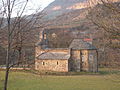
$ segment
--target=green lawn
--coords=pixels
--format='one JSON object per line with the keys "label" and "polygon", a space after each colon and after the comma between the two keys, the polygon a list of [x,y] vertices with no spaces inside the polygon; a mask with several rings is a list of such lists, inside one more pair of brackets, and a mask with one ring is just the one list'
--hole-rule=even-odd
{"label": "green lawn", "polygon": [[[8,86],[9,84],[8,90],[120,90],[120,82],[118,81],[114,81],[114,77],[112,78],[111,76],[107,75],[80,75],[74,76],[76,75],[72,76],[45,76],[37,75],[29,73],[21,72],[10,72],[9,82]],[[2,71],[0,71],[0,90],[2,90],[3,86],[4,76],[4,72]]]}

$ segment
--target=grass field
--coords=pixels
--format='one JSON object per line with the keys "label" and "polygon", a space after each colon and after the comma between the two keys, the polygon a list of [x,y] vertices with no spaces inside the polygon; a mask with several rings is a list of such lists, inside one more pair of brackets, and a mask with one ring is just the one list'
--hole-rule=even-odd
{"label": "grass field", "polygon": [[[19,72],[10,72],[8,87],[9,85],[8,90],[120,90],[120,82],[118,81],[116,81],[114,76],[112,77],[109,75],[82,75],[66,76],[52,76],[48,75],[44,76],[40,75],[36,75],[31,73],[22,72],[18,71]],[[0,90],[4,90],[2,89],[3,87],[4,75],[4,72],[2,71],[0,71]]]}

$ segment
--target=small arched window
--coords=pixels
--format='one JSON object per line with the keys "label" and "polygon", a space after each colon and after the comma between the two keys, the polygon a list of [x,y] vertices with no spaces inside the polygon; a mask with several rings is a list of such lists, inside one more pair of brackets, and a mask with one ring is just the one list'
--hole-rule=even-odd
{"label": "small arched window", "polygon": [[45,33],[44,35],[44,39],[47,39],[47,35]]}
{"label": "small arched window", "polygon": [[42,62],[42,65],[45,65],[45,62]]}
{"label": "small arched window", "polygon": [[57,64],[58,66],[58,62],[57,60]]}

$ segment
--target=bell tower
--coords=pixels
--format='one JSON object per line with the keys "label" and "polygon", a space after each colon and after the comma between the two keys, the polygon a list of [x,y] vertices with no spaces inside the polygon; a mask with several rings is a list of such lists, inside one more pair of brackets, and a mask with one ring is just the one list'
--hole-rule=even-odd
{"label": "bell tower", "polygon": [[49,48],[48,47],[48,41],[47,37],[48,39],[46,30],[41,30],[39,34],[39,41],[38,46],[42,48],[41,49]]}

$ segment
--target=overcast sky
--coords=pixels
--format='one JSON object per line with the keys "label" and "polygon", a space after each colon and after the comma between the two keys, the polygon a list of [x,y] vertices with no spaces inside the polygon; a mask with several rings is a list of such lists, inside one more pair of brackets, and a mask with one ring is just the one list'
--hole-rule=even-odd
{"label": "overcast sky", "polygon": [[46,7],[47,5],[53,1],[55,0],[30,0],[29,6],[30,5],[35,8],[39,7],[40,5],[42,9]]}
{"label": "overcast sky", "polygon": [[[27,13],[26,11],[25,15],[29,15],[29,14],[33,13],[33,11],[39,8],[41,9],[39,10],[42,10],[46,7],[52,2],[56,0],[29,0],[28,7],[33,10],[27,10]],[[13,16],[14,18],[14,15]]]}
{"label": "overcast sky", "polygon": [[[34,13],[34,11],[36,11],[39,7],[41,11],[42,10],[52,2],[55,0],[28,0],[28,1],[27,5],[26,10],[25,10],[23,15],[28,15]],[[24,7],[24,3],[21,3],[19,2],[26,2],[26,0],[16,0],[16,3],[19,3],[18,5],[16,4],[16,5],[13,10],[12,14],[12,18],[13,17],[17,16],[17,12],[20,10],[22,10],[21,5],[19,4],[22,4]],[[1,0],[0,0],[0,8],[3,4]],[[5,4],[7,1],[7,0],[3,0]],[[0,9],[3,10],[4,10],[4,8]],[[11,1],[12,1],[13,0],[11,0]]]}

